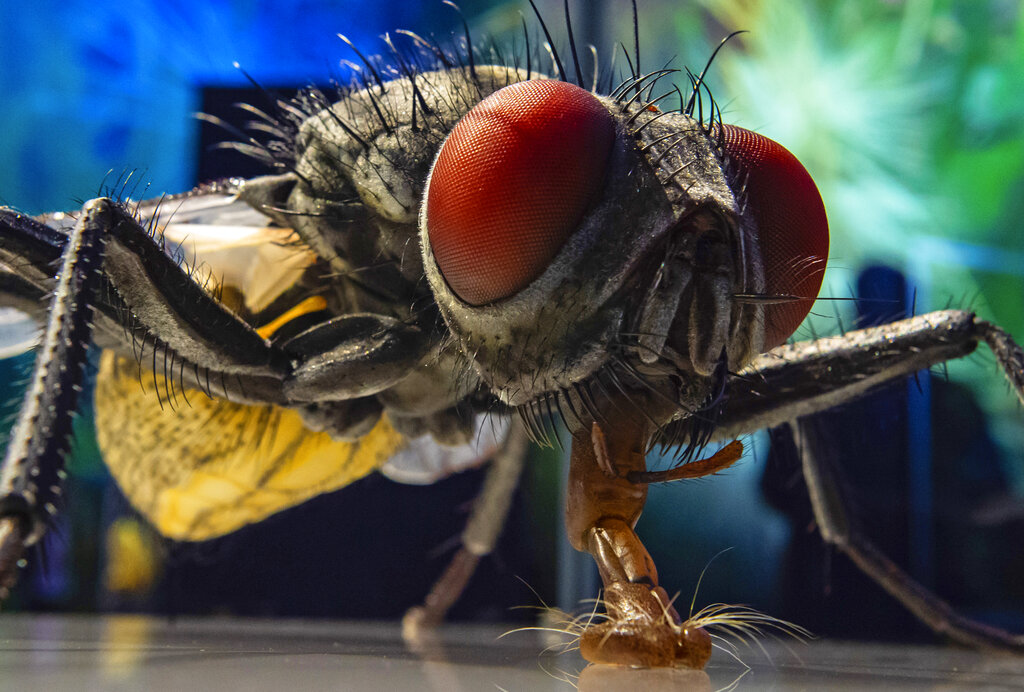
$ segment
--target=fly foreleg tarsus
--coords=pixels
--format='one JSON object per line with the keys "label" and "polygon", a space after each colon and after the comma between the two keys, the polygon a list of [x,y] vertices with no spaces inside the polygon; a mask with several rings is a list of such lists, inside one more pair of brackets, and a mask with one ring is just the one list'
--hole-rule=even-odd
{"label": "fly foreleg tarsus", "polygon": [[1019,401],[1024,405],[1024,351],[1005,330],[991,323],[981,320],[976,320],[979,336],[988,346],[996,357],[1005,377],[1012,387]]}
{"label": "fly foreleg tarsus", "polygon": [[[634,530],[647,497],[647,484],[630,481],[630,474],[645,473],[645,452],[650,432],[646,423],[633,420],[603,429],[596,436],[592,428],[575,433],[571,451],[566,518],[569,540],[576,549],[590,553],[597,564],[604,586],[605,621],[588,624],[580,638],[580,652],[589,662],[647,667],[672,667],[703,668],[711,654],[711,638],[703,629],[687,626],[676,611],[665,589],[659,585],[656,566]],[[608,468],[615,468],[616,474],[608,474]]]}
{"label": "fly foreleg tarsus", "polygon": [[87,203],[63,246],[57,279],[51,294],[47,320],[28,389],[9,440],[0,476],[0,598],[5,597],[15,582],[25,549],[39,541],[56,511],[60,500],[65,458],[69,450],[73,415],[76,409],[86,366],[92,328],[92,311],[102,280],[102,263],[107,231],[120,221],[124,212],[111,200],[99,199]]}

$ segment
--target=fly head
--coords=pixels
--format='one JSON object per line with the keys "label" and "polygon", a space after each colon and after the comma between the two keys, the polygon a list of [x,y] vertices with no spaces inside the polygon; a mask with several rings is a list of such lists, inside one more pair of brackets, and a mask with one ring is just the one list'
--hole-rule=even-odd
{"label": "fly head", "polygon": [[448,327],[484,383],[507,404],[519,407],[541,401],[585,407],[592,396],[643,402],[643,414],[663,422],[699,409],[731,372],[789,336],[806,312],[820,284],[827,247],[827,226],[820,197],[804,168],[781,146],[748,130],[700,121],[683,112],[664,112],[625,91],[602,97],[565,82],[532,80],[505,87],[484,99],[456,124],[433,162],[420,210],[420,235],[425,275]]}

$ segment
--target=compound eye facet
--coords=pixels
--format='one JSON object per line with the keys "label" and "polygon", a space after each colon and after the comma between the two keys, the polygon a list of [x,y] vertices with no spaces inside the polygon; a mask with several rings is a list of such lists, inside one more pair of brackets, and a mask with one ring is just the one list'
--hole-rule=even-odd
{"label": "compound eye facet", "polygon": [[800,296],[800,301],[765,305],[765,350],[783,344],[805,318],[820,290],[829,248],[828,224],[822,199],[810,175],[793,154],[773,140],[740,127],[723,125],[724,146],[735,168],[737,182],[742,185],[742,194],[748,214],[754,218],[764,265],[765,295]]}
{"label": "compound eye facet", "polygon": [[569,83],[551,80],[530,80],[507,86],[483,99],[457,123],[441,148],[430,175],[425,214],[428,239],[438,267],[452,291],[465,303],[477,306],[512,297],[541,275],[587,212],[604,183],[605,170],[614,137],[614,121],[604,105],[589,92]]}

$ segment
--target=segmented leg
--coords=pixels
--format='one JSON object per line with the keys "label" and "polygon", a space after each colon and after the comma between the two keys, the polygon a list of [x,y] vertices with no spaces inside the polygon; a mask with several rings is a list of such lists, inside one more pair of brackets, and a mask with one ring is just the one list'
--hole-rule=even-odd
{"label": "segmented leg", "polygon": [[1024,352],[1006,332],[968,312],[951,310],[935,312],[873,328],[854,331],[841,336],[784,346],[764,355],[729,383],[729,397],[716,438],[727,439],[764,427],[797,420],[796,430],[812,504],[822,537],[845,553],[863,570],[933,630],[965,645],[1024,651],[1024,638],[964,618],[893,563],[856,530],[845,509],[843,497],[833,469],[824,460],[828,454],[827,441],[814,431],[811,419],[803,417],[847,402],[879,386],[921,370],[973,352],[979,342],[987,343],[1018,398],[1024,403]]}
{"label": "segmented leg", "polygon": [[[116,350],[163,374],[177,388],[193,388],[240,403],[271,403],[281,405],[339,401],[369,395],[391,386],[414,370],[434,343],[426,330],[389,316],[363,313],[335,317],[286,340],[270,342],[201,285],[189,267],[167,253],[161,240],[123,211],[124,221],[110,231],[96,307],[94,338],[100,346]],[[36,301],[52,287],[51,265],[60,254],[68,237],[60,231],[11,210],[0,209],[0,301],[42,318]],[[429,324],[434,316],[423,310],[419,316]],[[202,194],[194,200],[203,209]],[[225,196],[214,193],[213,202]]]}
{"label": "segmented leg", "polygon": [[15,582],[24,549],[40,539],[59,500],[65,458],[70,446],[71,418],[77,406],[91,335],[92,307],[101,284],[101,267],[106,231],[118,222],[119,209],[107,200],[100,199],[86,204],[79,219],[64,245],[60,271],[50,302],[45,332],[38,353],[29,388],[8,445],[0,478],[0,598],[4,597]]}
{"label": "segmented leg", "polygon": [[776,426],[798,418],[843,404],[881,385],[955,358],[969,355],[982,340],[992,349],[1003,372],[1019,399],[1024,403],[1024,357],[1019,346],[1001,329],[965,311],[948,310],[930,313],[880,326],[850,332],[844,335],[787,345],[763,355],[728,382],[728,399],[714,436],[718,440],[733,439],[759,429]]}
{"label": "segmented leg", "polygon": [[462,535],[461,546],[445,571],[433,587],[422,605],[410,609],[403,619],[403,637],[408,641],[417,641],[423,634],[425,629],[435,626],[442,622],[447,612],[459,598],[481,559],[492,551],[504,526],[529,446],[529,438],[522,427],[513,424],[502,447],[492,460],[482,489],[475,501],[470,517]]}
{"label": "segmented leg", "polygon": [[54,281],[54,268],[60,259],[67,236],[29,217],[7,209],[0,208],[0,282],[0,299],[3,305],[16,308],[36,319],[39,324],[46,324],[45,308],[48,302],[46,298],[53,289]]}
{"label": "segmented leg", "polygon": [[999,327],[986,321],[977,320],[976,323],[980,331],[980,335],[996,357],[1002,371],[1014,390],[1020,402],[1024,405],[1024,349],[1014,341],[1010,335]]}
{"label": "segmented leg", "polygon": [[[816,430],[817,422],[810,418],[801,418],[794,425],[795,440],[802,459],[803,471],[817,524],[823,539],[843,552],[866,574],[880,585],[924,623],[937,633],[966,646],[1024,652],[1024,635],[1015,635],[960,615],[947,603],[917,582],[873,545],[867,538],[860,534],[849,518],[834,470],[825,460],[829,452],[827,437]],[[1021,363],[1022,350],[1011,342],[1005,342],[1013,354],[1010,359]]]}
{"label": "segmented leg", "polygon": [[[158,370],[162,369],[180,387],[191,387],[247,403],[285,403],[281,385],[286,357],[274,351],[260,335],[196,283],[187,269],[167,254],[156,239],[134,219],[128,211],[112,200],[102,199],[88,203],[85,208],[101,203],[108,210],[112,226],[107,229],[102,267],[93,301],[92,338],[102,348],[112,348]],[[4,304],[26,309],[29,314],[45,320],[47,316],[29,305],[33,299],[54,289],[53,264],[64,251],[69,235],[11,210],[0,209],[0,268],[4,276],[0,297]]]}

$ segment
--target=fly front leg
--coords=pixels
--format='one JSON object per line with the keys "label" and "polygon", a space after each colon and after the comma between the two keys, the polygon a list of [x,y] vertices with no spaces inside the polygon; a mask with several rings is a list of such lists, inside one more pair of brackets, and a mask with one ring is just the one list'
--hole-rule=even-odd
{"label": "fly front leg", "polygon": [[1005,331],[970,312],[946,309],[883,325],[849,332],[843,335],[782,346],[762,355],[729,381],[727,402],[714,435],[715,439],[731,439],[763,428],[772,427],[841,405],[892,381],[907,377],[918,371],[971,354],[982,341],[990,348],[1015,395],[1024,404],[1024,353]]}
{"label": "fly front leg", "polygon": [[25,549],[41,538],[60,500],[64,461],[70,447],[71,420],[77,405],[85,368],[92,329],[92,308],[101,283],[101,267],[107,230],[118,222],[118,210],[107,200],[95,200],[87,204],[63,247],[61,265],[49,305],[48,316],[32,377],[17,421],[11,434],[0,473],[0,599],[5,597],[15,582]]}
{"label": "fly front leg", "polygon": [[[181,386],[219,375],[225,395],[244,389],[262,400],[284,400],[280,392],[284,357],[254,330],[211,296],[173,259],[127,209],[113,200],[102,198],[87,202],[66,234],[10,210],[0,209],[0,271],[11,294],[0,292],[0,302],[13,297],[13,304],[27,307],[30,314],[45,317],[45,327],[31,380],[0,469],[0,600],[13,587],[26,548],[39,542],[60,505],[65,458],[70,446],[71,421],[79,402],[90,345],[95,339],[141,360],[141,350],[148,345],[155,364],[161,348],[166,390],[172,397],[175,380]],[[31,302],[49,293],[44,309]],[[199,363],[207,373],[202,378]]]}
{"label": "fly front leg", "polygon": [[916,582],[860,533],[846,507],[838,468],[828,462],[829,442],[811,415],[845,403],[888,383],[972,352],[983,342],[992,352],[1006,380],[1017,398],[1024,404],[1024,350],[1002,329],[966,311],[946,310],[926,314],[888,324],[850,332],[844,335],[783,346],[763,355],[729,382],[728,400],[715,436],[720,439],[738,436],[757,429],[792,422],[815,519],[823,539],[843,552],[865,573],[937,633],[963,645],[1024,652],[1024,637],[979,623],[955,612],[951,606]]}
{"label": "fly front leg", "polygon": [[589,429],[576,432],[572,445],[566,514],[566,523],[569,539],[574,548],[590,553],[595,559],[604,584],[604,599],[608,620],[588,627],[581,637],[580,646],[582,656],[590,662],[649,667],[683,666],[702,669],[711,655],[711,637],[701,629],[686,627],[673,606],[665,589],[659,585],[655,564],[634,530],[647,498],[647,485],[629,479],[630,474],[645,473],[645,448],[650,435],[646,423],[631,422],[606,428],[594,421]]}
{"label": "fly front leg", "polygon": [[171,398],[174,384],[246,403],[286,403],[280,386],[287,359],[195,279],[189,267],[167,253],[158,238],[141,225],[133,213],[118,202],[103,197],[86,203],[74,226],[62,231],[8,209],[0,210],[0,304],[18,308],[43,321],[48,320],[47,302],[39,299],[53,292],[61,274],[54,279],[54,265],[67,251],[68,235],[81,223],[94,224],[102,208],[105,226],[102,266],[90,304],[90,338],[98,345],[139,361],[140,366],[150,365],[155,372],[162,365],[165,394]]}

